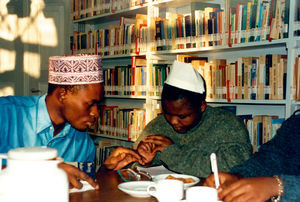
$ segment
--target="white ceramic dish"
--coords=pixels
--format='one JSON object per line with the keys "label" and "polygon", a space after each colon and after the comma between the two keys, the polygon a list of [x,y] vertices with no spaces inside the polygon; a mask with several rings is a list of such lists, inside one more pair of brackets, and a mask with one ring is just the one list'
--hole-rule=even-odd
{"label": "white ceramic dish", "polygon": [[188,187],[192,186],[196,184],[200,181],[200,179],[194,176],[181,174],[162,174],[160,175],[154,176],[153,181],[156,182],[160,180],[165,179],[167,176],[172,175],[173,177],[180,178],[191,178],[195,181],[192,183],[184,183],[184,188],[186,189]]}
{"label": "white ceramic dish", "polygon": [[131,182],[125,182],[118,185],[118,188],[122,191],[134,197],[139,197],[141,198],[148,197],[152,196],[147,193],[147,188],[149,185],[155,183],[151,181],[133,181]]}

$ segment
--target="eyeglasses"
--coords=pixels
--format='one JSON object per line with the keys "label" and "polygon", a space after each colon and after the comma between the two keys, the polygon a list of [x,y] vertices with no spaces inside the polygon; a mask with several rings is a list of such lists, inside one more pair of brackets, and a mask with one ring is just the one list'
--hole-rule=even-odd
{"label": "eyeglasses", "polygon": [[126,182],[132,181],[136,181],[145,180],[144,176],[145,178],[146,176],[147,180],[150,180],[151,182],[152,178],[151,175],[145,171],[134,171],[133,169],[129,168],[125,169],[117,170],[118,173],[122,180]]}

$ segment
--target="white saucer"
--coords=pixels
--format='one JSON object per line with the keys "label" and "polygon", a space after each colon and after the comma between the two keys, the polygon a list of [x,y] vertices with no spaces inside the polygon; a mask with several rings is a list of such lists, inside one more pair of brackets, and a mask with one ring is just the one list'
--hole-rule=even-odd
{"label": "white saucer", "polygon": [[155,182],[159,182],[157,181],[162,180],[166,178],[167,176],[172,175],[173,177],[180,178],[191,178],[195,181],[192,183],[184,183],[184,188],[187,189],[185,188],[190,187],[196,184],[200,181],[200,179],[194,176],[181,174],[162,174],[160,175],[154,176],[153,181]]}
{"label": "white saucer", "polygon": [[131,182],[125,182],[118,185],[118,188],[122,191],[134,197],[139,197],[141,198],[148,197],[152,196],[147,193],[147,188],[149,185],[155,183],[151,181],[133,181]]}

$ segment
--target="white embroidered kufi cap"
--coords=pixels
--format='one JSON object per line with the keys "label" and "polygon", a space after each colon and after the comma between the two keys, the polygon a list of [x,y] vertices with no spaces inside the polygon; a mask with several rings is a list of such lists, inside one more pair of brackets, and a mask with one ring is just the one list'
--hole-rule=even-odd
{"label": "white embroidered kufi cap", "polygon": [[97,55],[73,55],[71,56],[53,56],[49,57],[49,69],[48,82],[53,84],[66,85],[78,85],[82,84],[103,83],[103,67],[101,57]]}
{"label": "white embroidered kufi cap", "polygon": [[165,83],[172,86],[182,89],[187,90],[198,93],[203,94],[205,91],[204,85],[204,81],[202,77],[190,64],[177,61],[174,61],[169,74]]}

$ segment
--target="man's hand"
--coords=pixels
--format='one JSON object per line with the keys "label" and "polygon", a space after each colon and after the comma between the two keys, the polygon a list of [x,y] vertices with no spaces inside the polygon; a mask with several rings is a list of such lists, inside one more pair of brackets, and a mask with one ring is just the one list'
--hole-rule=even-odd
{"label": "man's hand", "polygon": [[153,152],[161,151],[162,152],[167,146],[168,148],[168,146],[173,144],[173,141],[170,139],[162,135],[149,135],[151,136],[147,136],[144,140],[141,140],[145,143],[151,143],[155,145],[155,150],[154,148]]}
{"label": "man's hand", "polygon": [[105,161],[104,164],[108,169],[118,170],[129,164],[129,163],[137,161],[139,163],[143,165],[145,165],[144,164],[141,159],[141,156],[131,149],[123,147],[117,147],[112,153]]}
{"label": "man's hand", "polygon": [[67,173],[69,182],[69,188],[73,188],[74,187],[78,189],[81,189],[83,185],[82,184],[79,180],[83,180],[88,182],[90,185],[96,189],[99,189],[99,185],[88,175],[84,172],[75,167],[75,166],[64,163],[60,163],[59,162],[58,167],[61,168]]}
{"label": "man's hand", "polygon": [[224,201],[227,202],[254,202],[252,201],[259,202],[264,202],[271,198],[273,196],[277,195],[278,193],[278,187],[276,179],[272,177],[257,177],[253,178],[244,178],[235,182],[229,186],[227,187],[222,187],[218,190],[219,194],[219,199]]}
{"label": "man's hand", "polygon": [[155,149],[156,145],[152,143],[149,143],[141,141],[138,146],[137,149],[138,154],[142,157],[142,162],[143,160],[144,164],[146,164],[151,163],[154,158],[156,154]]}

